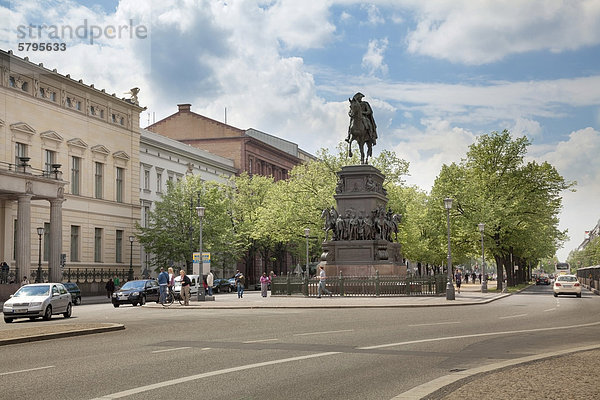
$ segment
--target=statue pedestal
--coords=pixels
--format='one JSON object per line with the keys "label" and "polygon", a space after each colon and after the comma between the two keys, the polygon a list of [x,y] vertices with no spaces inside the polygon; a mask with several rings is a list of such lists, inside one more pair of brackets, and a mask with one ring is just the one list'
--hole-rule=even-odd
{"label": "statue pedestal", "polygon": [[319,266],[323,266],[327,275],[332,276],[361,277],[388,276],[405,277],[408,269],[404,264],[399,243],[392,242],[397,231],[398,216],[386,210],[388,200],[383,184],[385,177],[378,169],[370,165],[353,165],[344,167],[337,173],[338,181],[334,197],[338,208],[329,211],[329,225],[326,224],[333,233],[332,240],[323,241],[323,252]]}

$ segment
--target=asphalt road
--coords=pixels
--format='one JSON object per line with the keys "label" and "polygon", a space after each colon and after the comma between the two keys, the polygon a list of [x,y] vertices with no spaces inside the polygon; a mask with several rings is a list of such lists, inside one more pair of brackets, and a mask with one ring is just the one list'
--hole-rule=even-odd
{"label": "asphalt road", "polygon": [[[122,306],[116,310],[109,304],[83,305],[75,309],[74,318],[77,322],[113,322],[127,325],[123,331],[0,347],[0,391],[2,398],[35,399],[163,399],[167,398],[220,399],[391,399],[417,386],[454,372],[511,359],[579,346],[597,344],[600,336],[600,298],[585,292],[582,298],[551,296],[551,287],[539,286],[486,305],[450,307],[358,309],[169,309]],[[49,322],[14,322],[13,326],[46,323],[63,323],[58,317]]]}

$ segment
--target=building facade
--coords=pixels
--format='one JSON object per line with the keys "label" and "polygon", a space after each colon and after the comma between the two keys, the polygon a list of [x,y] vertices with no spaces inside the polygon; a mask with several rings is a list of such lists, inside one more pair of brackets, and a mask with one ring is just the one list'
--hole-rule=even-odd
{"label": "building facade", "polygon": [[[276,181],[288,178],[289,171],[295,166],[315,158],[308,153],[299,149],[297,144],[254,129],[243,130],[192,112],[190,104],[178,104],[178,112],[147,127],[147,129],[189,145],[232,160],[239,173],[246,172],[251,175],[272,176]],[[262,259],[260,253],[256,252],[249,263],[239,263],[238,268],[246,274],[248,284],[253,285],[257,283],[261,274],[266,266],[267,261]],[[291,255],[287,254],[278,256],[285,259],[283,263],[288,266],[291,261]]]}
{"label": "building facade", "polygon": [[[147,227],[149,223],[148,217],[155,204],[166,191],[168,181],[177,181],[188,175],[199,175],[202,180],[224,183],[239,172],[234,166],[233,160],[218,156],[167,137],[147,130],[142,129],[140,147],[140,184],[141,226]],[[142,246],[141,251],[141,275],[155,276],[156,274],[151,267],[152,254],[145,252]]]}
{"label": "building facade", "polygon": [[[19,277],[35,275],[40,257],[45,270],[49,269],[47,280],[61,280],[61,255],[64,254],[65,268],[83,268],[89,270],[127,269],[131,259],[135,260],[139,269],[139,246],[130,246],[128,238],[134,233],[135,223],[140,220],[139,115],[143,109],[135,101],[118,98],[83,82],[15,56],[10,52],[0,51],[0,244],[0,259],[19,269]],[[42,228],[40,237],[37,232],[37,227]]]}

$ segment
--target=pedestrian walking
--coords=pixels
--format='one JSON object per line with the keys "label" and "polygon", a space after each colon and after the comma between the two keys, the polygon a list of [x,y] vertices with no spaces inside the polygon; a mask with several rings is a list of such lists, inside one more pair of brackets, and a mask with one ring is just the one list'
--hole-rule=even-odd
{"label": "pedestrian walking", "polygon": [[464,276],[465,284],[468,284],[469,276],[470,275],[466,272]]}
{"label": "pedestrian walking", "polygon": [[213,271],[209,271],[206,281],[208,290],[208,295],[210,296],[214,295],[213,294],[212,288],[214,284],[214,276],[212,272]]}
{"label": "pedestrian walking", "polygon": [[24,276],[22,281],[21,282],[21,287],[26,285],[30,283],[27,277],[28,276]]}
{"label": "pedestrian walking", "polygon": [[482,284],[482,275],[480,272],[478,275],[479,283]]}
{"label": "pedestrian walking", "polygon": [[238,270],[237,271],[234,277],[235,279],[237,290],[238,298],[243,298],[245,279],[244,275]]}
{"label": "pedestrian walking", "polygon": [[476,273],[474,272],[473,271],[471,275],[472,281],[472,283],[475,284],[476,282]]}
{"label": "pedestrian walking", "polygon": [[160,267],[160,272],[158,276],[159,292],[159,302],[163,305],[164,305],[166,298],[166,293],[168,285],[169,280],[169,276],[167,272],[165,272],[163,267]]}
{"label": "pedestrian walking", "polygon": [[318,296],[320,299],[322,294],[328,294],[331,298],[332,294],[331,291],[329,291],[326,287],[326,274],[323,266],[319,266],[320,271],[319,274]]}
{"label": "pedestrian walking", "polygon": [[115,290],[115,286],[113,280],[110,278],[106,281],[105,288],[107,292],[107,296],[110,300]]}
{"label": "pedestrian walking", "polygon": [[261,277],[260,276],[261,290],[261,296],[263,297],[267,297],[268,285],[270,284],[271,280],[271,278],[265,274],[267,273],[265,272],[264,271]]}
{"label": "pedestrian walking", "polygon": [[184,306],[189,306],[190,294],[190,289],[191,281],[189,277],[185,274],[185,270],[181,268],[180,272],[181,282],[181,296],[184,302]]}
{"label": "pedestrian walking", "polygon": [[120,286],[120,281],[119,277],[115,274],[113,280],[114,286],[116,291]]}
{"label": "pedestrian walking", "polygon": [[457,288],[457,292],[460,293],[460,289],[462,281],[462,275],[460,270],[457,270],[455,276],[455,281]]}

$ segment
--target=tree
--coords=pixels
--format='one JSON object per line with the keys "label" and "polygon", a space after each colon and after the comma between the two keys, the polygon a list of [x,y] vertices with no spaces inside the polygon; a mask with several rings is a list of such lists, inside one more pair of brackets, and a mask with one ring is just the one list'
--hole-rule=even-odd
{"label": "tree", "polygon": [[199,176],[187,176],[178,182],[168,182],[166,192],[161,199],[149,213],[148,226],[143,227],[138,224],[138,239],[148,253],[153,255],[149,263],[155,268],[176,263],[184,263],[187,267],[187,272],[191,274],[192,253],[198,250],[200,230],[200,223],[195,207],[201,205],[205,207],[205,215],[203,219],[203,251],[212,253],[211,263],[222,268],[239,258],[240,246],[234,235],[231,217],[229,211],[230,207],[227,187],[213,182],[203,182]]}
{"label": "tree", "polygon": [[[512,285],[525,277],[514,274],[515,261],[528,265],[543,257],[552,256],[567,234],[558,229],[558,217],[562,204],[561,191],[570,189],[575,183],[567,182],[549,163],[523,162],[529,142],[525,137],[513,139],[507,130],[480,136],[469,149],[466,157],[461,163],[443,167],[432,189],[431,215],[441,221],[442,199],[447,196],[454,198],[454,205],[451,211],[453,228],[452,233],[453,251],[465,256],[478,243],[479,235],[477,224],[481,222],[485,224],[485,247],[496,262],[500,288],[502,280],[504,267],[508,274],[508,284]],[[442,235],[438,226],[438,241]]]}

